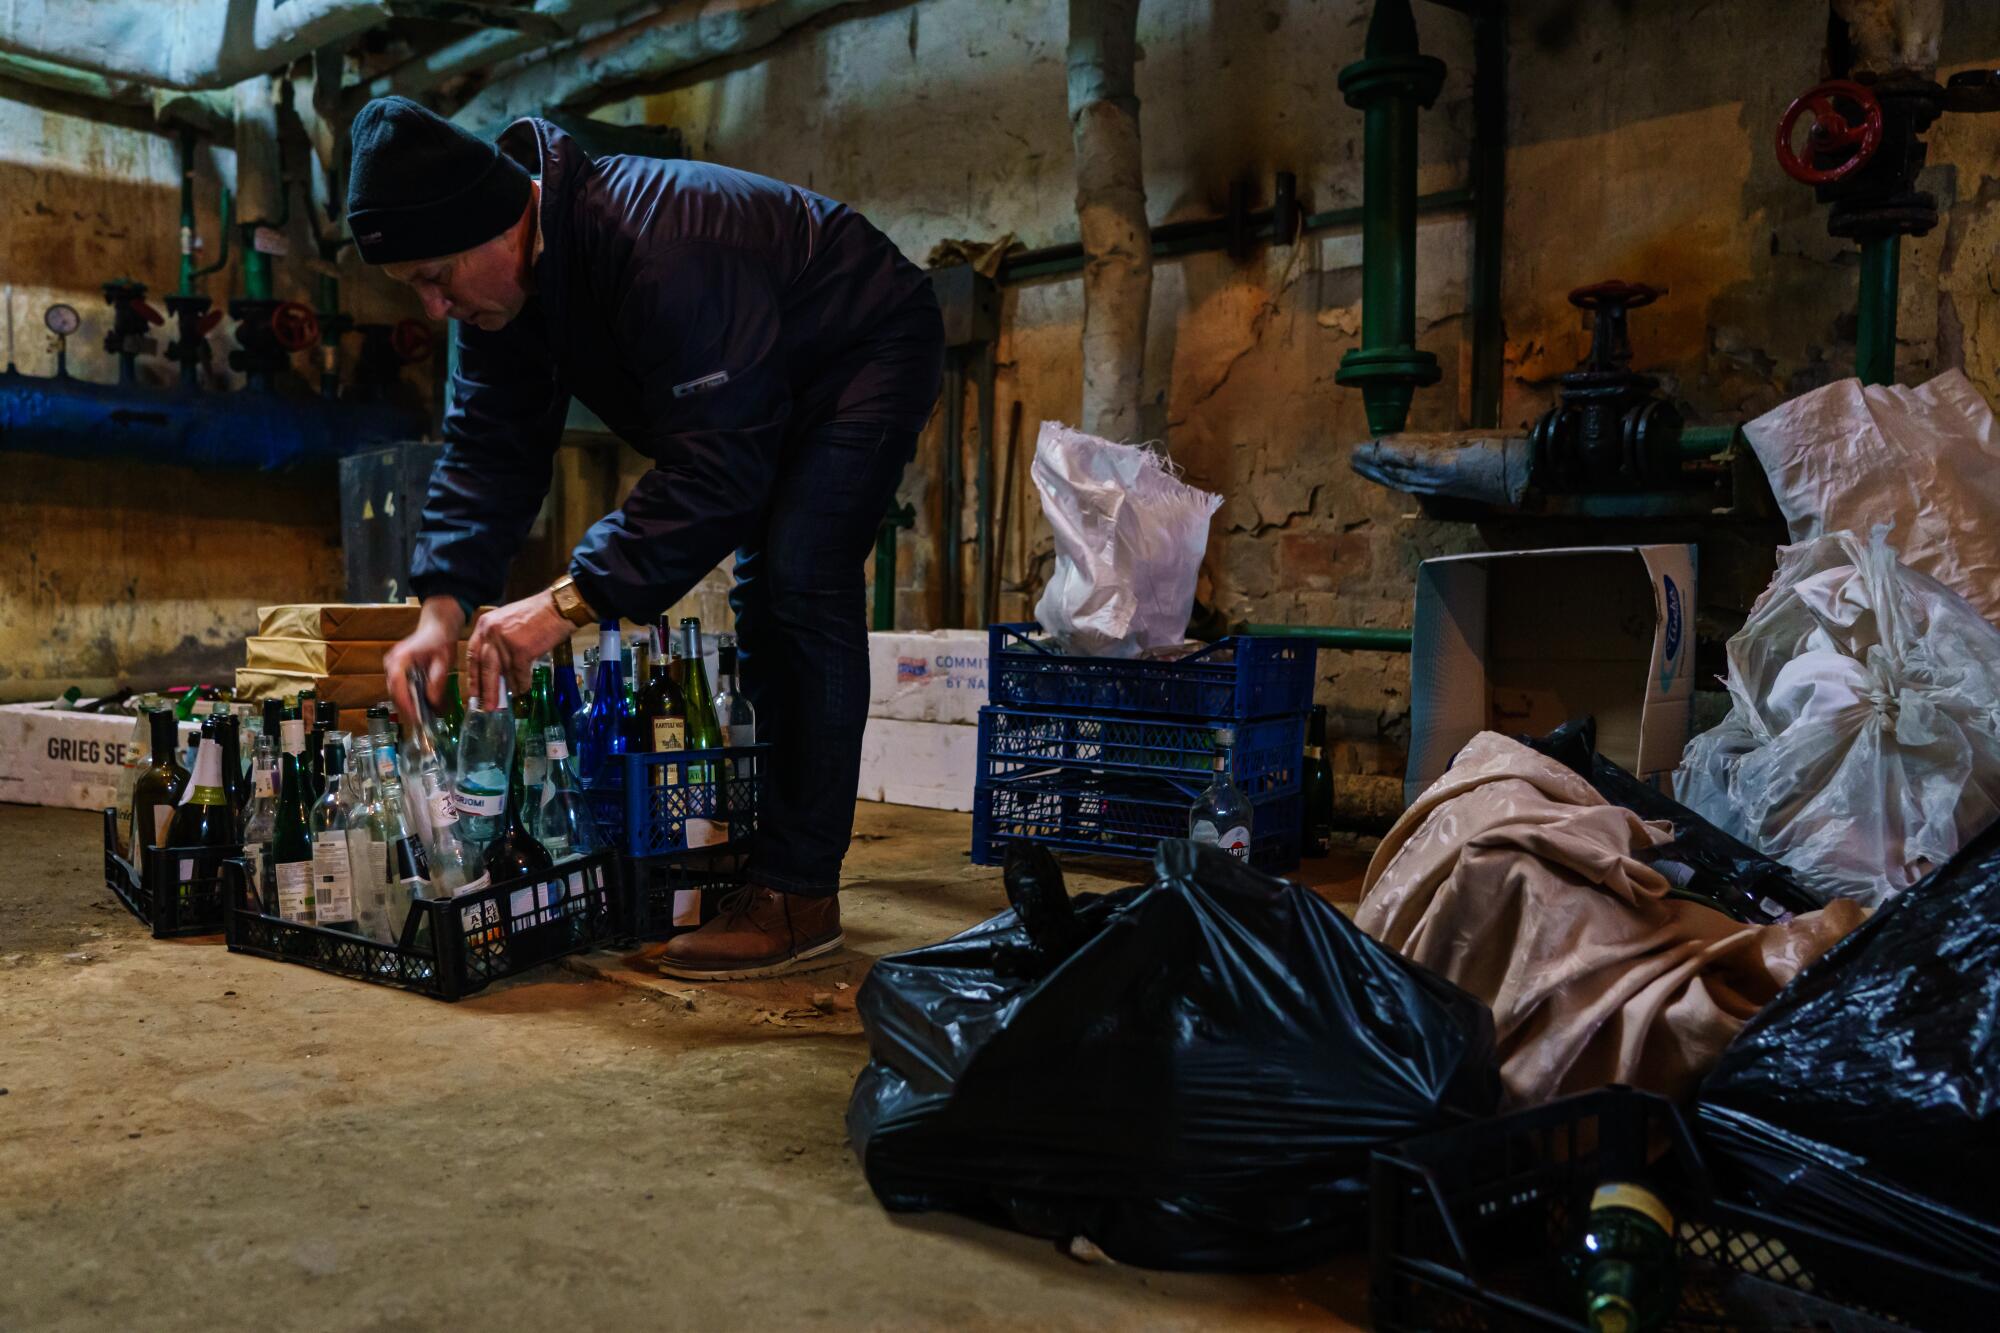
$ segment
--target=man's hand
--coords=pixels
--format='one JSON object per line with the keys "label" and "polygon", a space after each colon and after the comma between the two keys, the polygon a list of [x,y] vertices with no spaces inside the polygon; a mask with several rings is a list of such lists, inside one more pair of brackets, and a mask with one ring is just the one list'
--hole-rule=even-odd
{"label": "man's hand", "polygon": [[468,682],[463,682],[469,699],[476,696],[489,709],[497,696],[499,679],[503,671],[514,693],[525,693],[529,689],[531,668],[535,660],[572,634],[574,626],[557,612],[549,594],[545,590],[498,608],[479,618],[468,643]]}
{"label": "man's hand", "polygon": [[434,709],[442,707],[460,630],[464,623],[464,614],[455,598],[441,595],[425,599],[417,629],[388,651],[383,660],[389,694],[401,721],[413,727],[418,714],[406,680],[409,668],[416,667],[425,679],[425,693]]}

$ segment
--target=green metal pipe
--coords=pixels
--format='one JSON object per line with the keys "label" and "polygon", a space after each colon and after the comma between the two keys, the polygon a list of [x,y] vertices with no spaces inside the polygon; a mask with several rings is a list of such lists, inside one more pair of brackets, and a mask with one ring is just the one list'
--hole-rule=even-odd
{"label": "green metal pipe", "polygon": [[270,256],[256,248],[254,241],[255,224],[244,224],[242,237],[244,292],[246,298],[252,300],[267,300],[271,298],[272,284]]}
{"label": "green metal pipe", "polygon": [[195,210],[194,186],[195,164],[195,136],[192,130],[183,128],[178,135],[179,162],[181,179],[180,196],[180,226],[179,235],[180,253],[177,294],[185,296],[194,294]]}
{"label": "green metal pipe", "polygon": [[1475,64],[1473,83],[1473,131],[1471,177],[1474,192],[1471,267],[1468,297],[1471,337],[1469,424],[1475,428],[1491,428],[1499,425],[1504,368],[1504,328],[1501,303],[1501,281],[1507,136],[1507,8],[1497,2],[1472,11]]}
{"label": "green metal pipe", "polygon": [[879,631],[894,630],[897,582],[897,530],[914,527],[915,509],[908,504],[898,505],[892,502],[879,528],[875,552],[874,583],[873,629]]}
{"label": "green metal pipe", "polygon": [[1415,348],[1415,248],[1417,152],[1416,110],[1434,103],[1445,74],[1442,62],[1418,53],[1415,22],[1407,0],[1378,0],[1369,25],[1364,59],[1341,70],[1338,83],[1348,103],[1364,111],[1363,323],[1361,346],[1344,355],[1335,380],[1361,388],[1371,432],[1381,435],[1403,430],[1415,387],[1437,382],[1441,372],[1434,354]]}
{"label": "green metal pipe", "polygon": [[1315,641],[1320,647],[1346,651],[1376,651],[1407,654],[1412,651],[1412,631],[1407,629],[1285,625],[1250,623],[1241,623],[1233,627],[1233,633],[1253,636],[1307,639]]}
{"label": "green metal pipe", "polygon": [[1683,457],[1689,459],[1706,459],[1744,442],[1739,424],[1712,426],[1692,426],[1683,428],[1678,448]]}
{"label": "green metal pipe", "polygon": [[190,280],[199,280],[220,271],[228,263],[230,244],[229,238],[233,227],[233,197],[229,188],[223,187],[220,196],[220,213],[218,230],[219,242],[217,257],[213,263],[191,270]]}
{"label": "green metal pipe", "polygon": [[1885,384],[1894,383],[1897,309],[1899,297],[1899,236],[1891,235],[1863,240],[1857,315],[1856,373],[1864,384]]}

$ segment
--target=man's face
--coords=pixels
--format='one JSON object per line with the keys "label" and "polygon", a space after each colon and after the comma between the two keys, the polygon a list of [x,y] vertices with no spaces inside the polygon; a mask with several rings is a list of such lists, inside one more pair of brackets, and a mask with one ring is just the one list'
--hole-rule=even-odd
{"label": "man's face", "polygon": [[520,228],[516,227],[479,246],[448,257],[383,265],[383,271],[390,277],[411,287],[422,301],[426,315],[432,319],[449,318],[468,323],[486,331],[498,331],[519,314],[528,297],[520,254]]}

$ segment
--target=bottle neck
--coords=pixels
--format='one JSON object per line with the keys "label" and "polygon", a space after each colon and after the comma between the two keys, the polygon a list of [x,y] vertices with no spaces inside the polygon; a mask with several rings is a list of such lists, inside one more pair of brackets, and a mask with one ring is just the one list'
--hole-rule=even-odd
{"label": "bottle neck", "polygon": [[191,793],[189,801],[196,804],[223,804],[227,802],[226,790],[223,783],[223,762],[219,744],[214,739],[203,739],[198,748],[195,768],[191,781]]}
{"label": "bottle neck", "polygon": [[154,765],[161,767],[172,767],[176,758],[179,719],[172,710],[162,710],[151,714],[151,737]]}

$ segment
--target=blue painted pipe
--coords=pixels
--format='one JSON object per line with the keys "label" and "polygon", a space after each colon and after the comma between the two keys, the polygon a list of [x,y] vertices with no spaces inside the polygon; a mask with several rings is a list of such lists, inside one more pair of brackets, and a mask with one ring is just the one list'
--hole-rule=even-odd
{"label": "blue painted pipe", "polygon": [[346,454],[423,436],[426,424],[421,415],[394,406],[296,398],[247,389],[228,393],[195,393],[176,388],[100,384],[71,378],[24,375],[11,370],[0,371],[0,451],[28,452],[83,459],[121,459],[210,469],[273,471],[314,464],[330,464]]}

